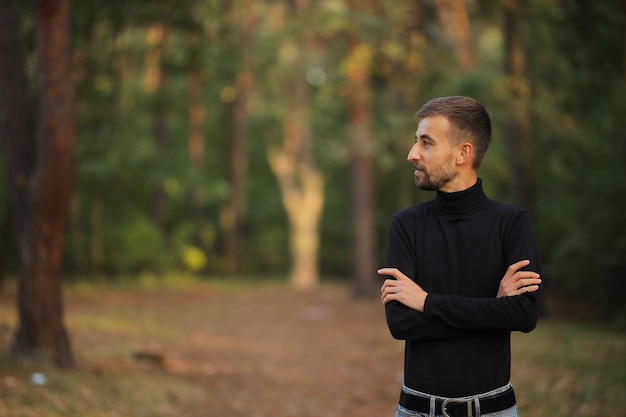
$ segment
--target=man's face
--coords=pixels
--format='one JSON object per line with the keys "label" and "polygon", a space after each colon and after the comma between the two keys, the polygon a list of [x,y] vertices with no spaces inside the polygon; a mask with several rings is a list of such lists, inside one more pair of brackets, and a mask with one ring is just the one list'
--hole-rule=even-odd
{"label": "man's face", "polygon": [[421,189],[446,191],[446,185],[455,179],[457,174],[454,148],[451,144],[448,134],[449,128],[449,121],[443,116],[432,116],[421,119],[415,134],[415,141],[406,159],[413,165],[416,185]]}

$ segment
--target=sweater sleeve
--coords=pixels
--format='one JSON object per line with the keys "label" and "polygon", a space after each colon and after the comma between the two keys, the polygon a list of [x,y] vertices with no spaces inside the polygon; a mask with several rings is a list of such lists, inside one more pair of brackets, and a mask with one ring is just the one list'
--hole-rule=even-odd
{"label": "sweater sleeve", "polygon": [[[541,286],[538,291],[515,296],[496,298],[473,298],[441,294],[429,294],[426,299],[424,310],[424,319],[440,320],[447,325],[459,329],[469,331],[516,331],[529,332],[534,329],[539,315],[540,300],[542,291]],[[526,269],[541,274],[540,258],[533,233],[529,216],[526,211],[521,211],[511,226],[506,238],[504,256],[507,266],[524,259],[530,260],[530,265]]]}
{"label": "sweater sleeve", "polygon": [[[457,328],[434,316],[426,318],[424,314],[415,310],[411,309],[396,301],[391,301],[385,305],[386,320],[390,331],[393,337],[400,340],[427,340],[455,338],[467,335],[469,332]],[[396,268],[412,279],[416,279],[415,239],[407,231],[407,227],[395,215],[392,219],[389,234],[387,257],[387,266]]]}

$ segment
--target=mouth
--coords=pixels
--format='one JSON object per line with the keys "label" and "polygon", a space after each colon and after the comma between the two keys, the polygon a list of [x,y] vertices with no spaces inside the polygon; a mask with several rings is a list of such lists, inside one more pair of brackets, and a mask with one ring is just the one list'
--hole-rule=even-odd
{"label": "mouth", "polygon": [[421,173],[424,174],[425,172],[425,170],[423,166],[415,166],[414,164],[414,174],[417,175]]}

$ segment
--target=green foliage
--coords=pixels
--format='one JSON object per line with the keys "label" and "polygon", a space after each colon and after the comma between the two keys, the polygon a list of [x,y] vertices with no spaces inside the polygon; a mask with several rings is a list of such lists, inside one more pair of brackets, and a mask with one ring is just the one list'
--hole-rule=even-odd
{"label": "green foliage", "polygon": [[548,276],[558,285],[591,298],[605,312],[625,318],[626,310],[620,296],[626,289],[622,273],[626,268],[626,240],[622,232],[626,227],[626,170],[621,160],[626,153],[626,140],[620,116],[626,114],[626,87],[623,79],[624,69],[623,41],[617,34],[624,31],[623,16],[616,12],[617,1],[589,4],[567,4],[563,8],[549,7],[538,2],[535,10],[542,19],[531,35],[530,43],[548,46],[540,49],[541,58],[533,61],[533,72],[543,81],[536,84],[535,124],[542,127],[536,134],[540,163],[537,167],[538,193],[538,229]]}
{"label": "green foliage", "polygon": [[[511,176],[504,134],[515,98],[503,70],[504,42],[500,24],[503,2],[496,0],[469,1],[476,66],[463,74],[455,66],[454,50],[438,19],[435,2],[419,2],[417,16],[411,2],[364,4],[357,13],[344,1],[325,1],[297,18],[286,1],[257,1],[247,9],[237,0],[231,2],[178,0],[166,2],[72,2],[72,29],[78,111],[77,181],[74,202],[67,229],[65,271],[76,276],[182,269],[209,275],[226,271],[223,204],[233,191],[226,179],[230,138],[224,111],[226,92],[236,100],[236,84],[242,68],[250,68],[253,76],[248,106],[247,169],[243,231],[246,275],[283,274],[289,266],[287,220],[276,181],[267,163],[267,147],[283,140],[282,120],[291,115],[282,90],[287,77],[297,77],[311,89],[314,157],[325,178],[326,203],[321,226],[321,271],[328,276],[349,276],[351,237],[349,215],[350,136],[346,125],[349,92],[343,70],[352,42],[361,41],[371,49],[372,110],[370,128],[375,141],[370,150],[375,159],[376,229],[382,263],[390,214],[407,205],[433,197],[429,193],[413,192],[411,173],[405,160],[417,124],[412,115],[423,102],[438,95],[469,94],[484,102],[493,117],[494,138],[481,170],[489,196],[509,201]],[[626,152],[622,119],[626,111],[624,79],[624,18],[620,1],[574,2],[532,0],[525,3],[522,23],[527,53],[527,80],[521,83],[531,116],[536,207],[531,206],[548,283],[590,296],[614,314],[626,314],[618,297],[624,292],[626,209],[626,174],[622,159]],[[205,158],[202,169],[193,169],[188,157],[190,67],[199,61],[201,68]],[[169,36],[160,56],[168,78],[166,89],[158,93],[145,88],[150,29],[157,25],[168,24]],[[34,68],[32,7],[24,3],[21,31],[29,68]],[[3,254],[0,267],[10,272],[16,267],[5,249],[13,247],[7,221],[1,221]],[[163,225],[153,219],[154,194],[161,189],[165,194]],[[166,143],[161,150],[155,142],[156,119],[164,114]],[[304,30],[317,39],[307,52],[296,41]],[[0,220],[9,215],[5,186],[0,187]],[[241,54],[246,29],[253,42],[249,55]],[[192,195],[199,202],[200,220],[192,212]]]}
{"label": "green foliage", "polygon": [[138,217],[124,223],[125,228],[117,228],[111,232],[107,240],[110,244],[110,248],[107,252],[107,263],[124,271],[159,270],[164,266],[172,263],[176,256],[166,246],[162,236],[148,218],[142,217]]}

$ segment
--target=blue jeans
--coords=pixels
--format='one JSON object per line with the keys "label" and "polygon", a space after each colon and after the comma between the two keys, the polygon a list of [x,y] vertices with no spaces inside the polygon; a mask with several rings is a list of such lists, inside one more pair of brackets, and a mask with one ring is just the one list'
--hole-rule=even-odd
{"label": "blue jeans", "polygon": [[[444,400],[446,398],[434,396],[428,394],[413,390],[403,385],[402,390],[406,393],[431,399],[431,413],[426,413],[418,412],[406,409],[399,405],[397,406],[395,417],[439,417],[443,415],[435,415],[433,399],[439,399]],[[478,413],[477,417],[519,417],[517,406],[514,406],[508,409],[492,413],[484,414]],[[507,385],[486,393],[477,395],[470,398],[488,398],[501,393],[509,389],[510,384]]]}

